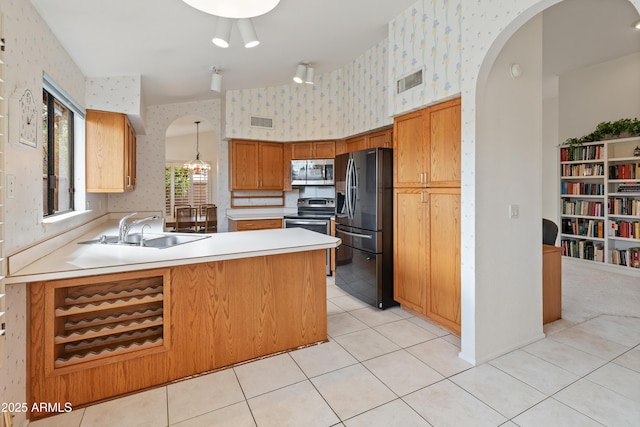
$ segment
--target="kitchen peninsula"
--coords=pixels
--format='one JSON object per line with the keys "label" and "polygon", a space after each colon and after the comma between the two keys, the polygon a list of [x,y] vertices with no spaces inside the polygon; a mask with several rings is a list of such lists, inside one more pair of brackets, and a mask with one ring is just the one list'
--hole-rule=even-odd
{"label": "kitchen peninsula", "polygon": [[[299,228],[213,234],[204,239],[164,249],[118,245],[78,243],[117,231],[113,223],[105,223],[47,255],[9,275],[8,283],[28,283],[28,400],[30,408],[34,402],[70,403],[74,408],[160,385],[264,356],[327,340],[325,250],[337,246],[339,239]],[[47,415],[33,412],[32,419]]]}

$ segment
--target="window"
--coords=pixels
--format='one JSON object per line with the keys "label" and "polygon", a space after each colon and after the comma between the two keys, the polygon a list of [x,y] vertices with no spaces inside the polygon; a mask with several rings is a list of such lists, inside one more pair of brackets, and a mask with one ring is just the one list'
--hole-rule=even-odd
{"label": "window", "polygon": [[43,217],[74,210],[74,160],[73,145],[74,137],[74,113],[44,88],[43,93]]}
{"label": "window", "polygon": [[184,162],[168,162],[165,168],[165,213],[168,217],[173,215],[175,205],[190,205],[196,207],[209,202],[209,183],[207,170],[202,170],[197,173],[184,167]]}

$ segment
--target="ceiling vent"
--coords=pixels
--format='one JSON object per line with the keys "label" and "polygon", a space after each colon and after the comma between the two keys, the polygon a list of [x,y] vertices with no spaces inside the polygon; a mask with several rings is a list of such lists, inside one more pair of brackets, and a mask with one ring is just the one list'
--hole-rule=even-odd
{"label": "ceiling vent", "polygon": [[256,128],[274,129],[273,128],[273,120],[274,119],[265,117],[251,116],[250,119],[250,126]]}
{"label": "ceiling vent", "polygon": [[423,71],[422,69],[402,78],[397,81],[397,95],[412,88],[419,86],[423,84]]}

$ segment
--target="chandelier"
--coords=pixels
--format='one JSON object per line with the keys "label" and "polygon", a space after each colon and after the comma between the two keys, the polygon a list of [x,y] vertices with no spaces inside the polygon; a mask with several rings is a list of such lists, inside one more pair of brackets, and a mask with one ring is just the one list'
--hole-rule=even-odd
{"label": "chandelier", "polygon": [[195,121],[196,127],[196,150],[197,154],[195,159],[189,162],[184,164],[184,167],[192,171],[196,174],[201,174],[202,170],[206,171],[211,169],[211,165],[200,160],[199,145],[199,125],[200,121]]}

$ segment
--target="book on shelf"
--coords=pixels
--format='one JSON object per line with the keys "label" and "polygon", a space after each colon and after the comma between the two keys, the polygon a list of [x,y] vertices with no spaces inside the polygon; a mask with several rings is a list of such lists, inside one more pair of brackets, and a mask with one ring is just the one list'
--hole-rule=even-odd
{"label": "book on shelf", "polygon": [[608,169],[609,169],[609,179],[640,179],[640,163],[628,163],[624,164],[610,165]]}
{"label": "book on shelf", "polygon": [[562,147],[560,150],[561,161],[569,161],[592,160],[598,160],[603,158],[603,145],[587,145],[589,146],[566,147]]}

